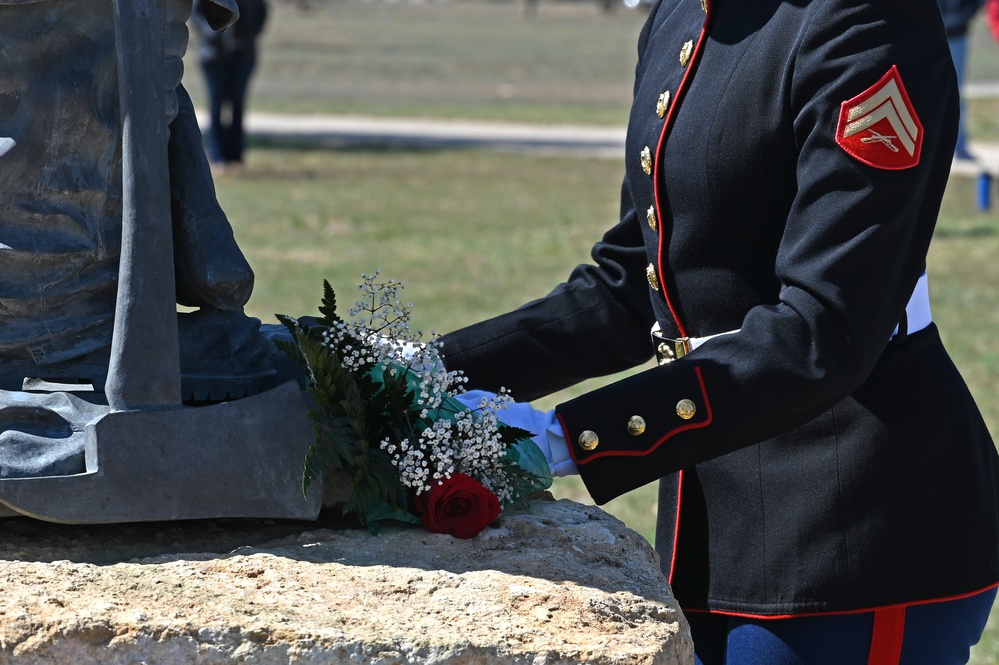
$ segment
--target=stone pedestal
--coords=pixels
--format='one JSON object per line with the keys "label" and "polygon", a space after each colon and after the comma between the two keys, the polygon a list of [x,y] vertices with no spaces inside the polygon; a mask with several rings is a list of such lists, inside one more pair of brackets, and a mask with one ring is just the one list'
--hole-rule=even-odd
{"label": "stone pedestal", "polygon": [[527,511],[505,513],[496,527],[465,541],[408,527],[389,527],[376,536],[323,517],[318,523],[223,521],[104,526],[62,526],[18,518],[0,522],[0,664],[67,663],[78,665],[225,663],[462,663],[528,663],[535,665],[569,663],[686,664],[694,662],[687,626],[658,567],[658,558],[644,539],[598,508],[567,501],[540,500]]}

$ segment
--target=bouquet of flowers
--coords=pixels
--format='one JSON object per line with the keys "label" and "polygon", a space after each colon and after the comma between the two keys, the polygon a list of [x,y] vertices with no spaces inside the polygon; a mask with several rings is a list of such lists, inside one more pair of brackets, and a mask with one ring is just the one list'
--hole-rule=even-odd
{"label": "bouquet of flowers", "polygon": [[374,533],[384,519],[424,525],[432,531],[469,539],[497,519],[501,511],[552,485],[547,459],[530,439],[534,434],[502,423],[499,414],[513,400],[505,390],[469,409],[456,398],[467,381],[461,372],[446,370],[440,358],[440,343],[434,333],[430,342],[421,341],[422,333],[410,328],[412,303],[404,304],[399,299],[402,283],[391,280],[379,281],[379,272],[362,276],[361,297],[345,319],[338,316],[335,292],[326,281],[319,318],[278,317],[291,333],[293,341],[282,349],[301,363],[307,375],[307,390],[315,405],[310,412],[317,437],[304,464],[303,491],[307,493],[313,479],[330,470],[342,470],[353,485],[343,513],[352,513]]}

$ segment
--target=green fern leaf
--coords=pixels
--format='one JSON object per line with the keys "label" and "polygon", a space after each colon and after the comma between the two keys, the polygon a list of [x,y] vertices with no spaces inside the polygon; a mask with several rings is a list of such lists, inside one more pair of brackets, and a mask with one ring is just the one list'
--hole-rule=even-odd
{"label": "green fern leaf", "polygon": [[328,281],[324,279],[323,286],[323,292],[322,303],[319,310],[323,317],[322,322],[327,326],[332,326],[341,319],[336,312],[336,297],[333,289]]}

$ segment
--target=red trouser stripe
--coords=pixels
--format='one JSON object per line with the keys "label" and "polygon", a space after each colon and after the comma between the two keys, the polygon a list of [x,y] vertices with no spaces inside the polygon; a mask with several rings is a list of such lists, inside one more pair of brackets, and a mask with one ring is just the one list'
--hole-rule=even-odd
{"label": "red trouser stripe", "polygon": [[879,609],[874,611],[874,623],[868,665],[898,665],[900,661],[905,625],[906,608],[904,606]]}

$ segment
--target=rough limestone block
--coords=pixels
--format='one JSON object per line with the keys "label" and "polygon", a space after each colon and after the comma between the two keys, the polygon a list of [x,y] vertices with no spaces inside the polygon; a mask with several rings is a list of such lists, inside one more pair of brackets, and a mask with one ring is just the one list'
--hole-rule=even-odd
{"label": "rough limestone block", "polygon": [[407,527],[388,527],[375,537],[363,530],[339,528],[329,517],[318,523],[225,521],[105,526],[61,526],[19,518],[0,520],[0,664],[69,663],[81,665],[224,663],[409,663],[432,664],[528,663],[534,665],[569,663],[685,664],[694,662],[688,628],[658,567],[658,558],[644,539],[598,508],[567,501],[534,501],[529,511],[505,514],[497,527],[466,541]]}

